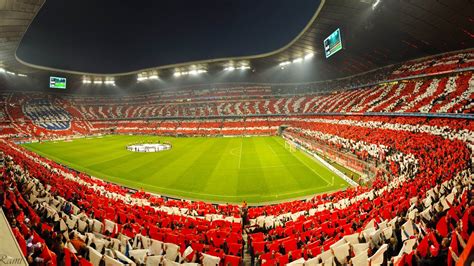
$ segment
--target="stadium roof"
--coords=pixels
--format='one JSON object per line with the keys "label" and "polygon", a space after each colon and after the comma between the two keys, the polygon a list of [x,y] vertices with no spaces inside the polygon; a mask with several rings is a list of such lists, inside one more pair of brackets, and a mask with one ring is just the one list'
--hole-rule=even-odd
{"label": "stadium roof", "polygon": [[70,1],[47,0],[24,36],[16,55],[27,63],[82,72],[107,73],[131,72],[141,69],[197,61],[262,54],[275,50],[289,43],[296,35],[302,31],[314,14],[314,10],[319,6],[320,0],[302,0],[294,2],[283,0],[205,0],[195,1],[181,0],[165,1],[143,0],[136,2],[118,2],[114,0],[74,0]]}
{"label": "stadium roof", "polygon": [[[147,69],[138,69],[124,73],[115,73],[111,75],[127,75],[156,70],[162,75],[171,75],[176,69],[185,68],[191,65],[201,65],[210,70],[223,68],[231,62],[247,62],[257,71],[278,66],[279,63],[301,57],[308,53],[315,53],[314,61],[317,72],[315,80],[343,77],[367,71],[379,67],[419,57],[450,51],[474,47],[474,3],[468,0],[424,0],[420,1],[406,0],[322,0],[304,29],[287,44],[280,48],[270,52],[257,55],[230,57],[206,58],[189,62],[176,62],[171,64],[151,66]],[[24,73],[30,73],[42,70],[78,74],[98,75],[102,73],[83,73],[29,64],[24,61],[18,62],[16,52],[22,38],[29,25],[42,6],[44,0],[2,0],[0,4],[0,67]],[[337,28],[341,28],[344,50],[327,59],[323,55],[323,40]],[[192,48],[193,43],[187,44]]]}

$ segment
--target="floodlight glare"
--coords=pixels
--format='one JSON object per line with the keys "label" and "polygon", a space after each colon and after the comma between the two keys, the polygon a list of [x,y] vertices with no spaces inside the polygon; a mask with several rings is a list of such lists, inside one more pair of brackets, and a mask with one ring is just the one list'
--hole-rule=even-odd
{"label": "floodlight glare", "polygon": [[298,63],[303,61],[303,58],[297,58],[293,60],[292,63]]}
{"label": "floodlight glare", "polygon": [[7,74],[16,75],[15,73],[10,71],[6,71]]}
{"label": "floodlight glare", "polygon": [[94,80],[93,84],[103,84],[103,81],[101,80]]}
{"label": "floodlight glare", "polygon": [[372,8],[374,11],[375,9],[378,5],[379,5],[380,1],[381,0],[377,0],[373,3]]}
{"label": "floodlight glare", "polygon": [[235,67],[232,66],[224,68],[225,71],[234,71],[235,69]]}
{"label": "floodlight glare", "polygon": [[278,65],[282,67],[290,64],[292,62],[288,61],[283,61],[285,62],[282,62]]}
{"label": "floodlight glare", "polygon": [[158,79],[158,75],[152,75],[147,78],[151,79]]}
{"label": "floodlight glare", "polygon": [[19,73],[18,76],[23,77],[27,77],[27,75]]}
{"label": "floodlight glare", "polygon": [[180,77],[181,75],[181,73],[179,72],[174,72],[173,76],[174,75],[176,77]]}
{"label": "floodlight glare", "polygon": [[304,57],[305,60],[309,59],[313,57],[314,57],[314,53],[311,52],[311,53],[306,54]]}
{"label": "floodlight glare", "polygon": [[0,73],[5,73],[7,71],[3,68],[0,68]]}

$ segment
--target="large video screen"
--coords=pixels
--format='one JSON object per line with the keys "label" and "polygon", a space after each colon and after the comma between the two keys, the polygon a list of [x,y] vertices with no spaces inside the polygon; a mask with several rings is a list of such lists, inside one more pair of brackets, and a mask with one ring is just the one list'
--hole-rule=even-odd
{"label": "large video screen", "polygon": [[51,88],[62,89],[66,89],[66,78],[60,77],[55,77],[51,76],[50,78],[50,82],[49,87]]}
{"label": "large video screen", "polygon": [[341,37],[340,30],[339,28],[335,31],[324,40],[324,44],[326,59],[342,49],[342,42]]}

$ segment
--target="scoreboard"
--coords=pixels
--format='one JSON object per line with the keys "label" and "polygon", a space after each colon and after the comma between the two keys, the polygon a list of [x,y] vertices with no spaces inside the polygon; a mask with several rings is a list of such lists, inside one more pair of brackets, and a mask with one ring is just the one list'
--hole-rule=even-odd
{"label": "scoreboard", "polygon": [[50,81],[49,86],[50,88],[61,89],[66,89],[66,87],[67,79],[63,77],[58,77],[50,76]]}
{"label": "scoreboard", "polygon": [[326,58],[330,57],[331,56],[342,49],[342,43],[340,30],[339,28],[335,31],[324,40],[324,47]]}

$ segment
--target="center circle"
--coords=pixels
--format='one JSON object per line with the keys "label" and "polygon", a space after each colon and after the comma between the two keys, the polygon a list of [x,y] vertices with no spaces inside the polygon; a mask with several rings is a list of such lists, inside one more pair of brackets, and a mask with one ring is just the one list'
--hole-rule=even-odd
{"label": "center circle", "polygon": [[172,146],[170,143],[142,143],[140,144],[136,144],[128,145],[127,148],[128,151],[137,152],[158,152],[163,151],[170,150]]}

